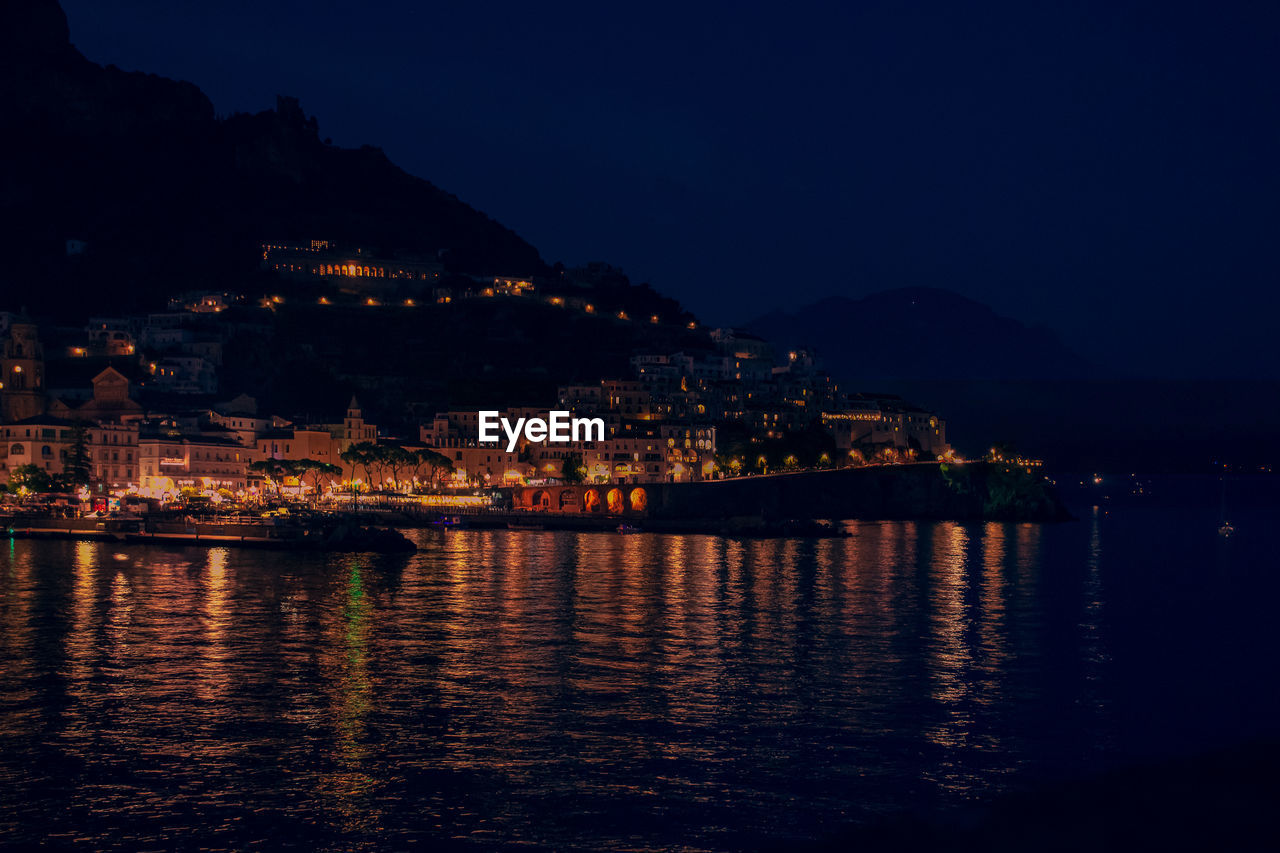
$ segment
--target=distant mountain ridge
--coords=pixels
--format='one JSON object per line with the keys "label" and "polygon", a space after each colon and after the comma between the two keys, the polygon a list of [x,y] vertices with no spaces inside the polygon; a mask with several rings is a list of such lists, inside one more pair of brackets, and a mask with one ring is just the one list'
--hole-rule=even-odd
{"label": "distant mountain ridge", "polygon": [[861,384],[886,380],[945,379],[963,380],[1054,379],[1088,378],[1096,373],[1094,366],[1068,348],[1051,329],[1030,326],[998,314],[987,305],[941,288],[913,287],[877,292],[861,298],[834,296],[792,311],[776,310],[748,322],[745,329],[787,348],[807,347],[814,349],[834,376]]}
{"label": "distant mountain ridge", "polygon": [[[0,209],[6,217],[6,274],[41,282],[23,298],[33,311],[55,311],[77,304],[85,311],[136,307],[180,287],[221,286],[255,272],[255,247],[259,241],[320,238],[385,249],[405,249],[438,255],[452,271],[534,276],[547,270],[536,249],[510,230],[427,181],[404,173],[377,148],[342,149],[321,140],[316,119],[306,117],[295,98],[278,98],[276,110],[218,118],[209,99],[194,84],[93,64],[73,47],[65,14],[56,0],[21,0],[0,6],[0,22],[8,36],[0,60],[0,97],[6,105],[0,123],[12,165],[0,193]],[[68,258],[68,239],[84,242],[84,252]]]}
{"label": "distant mountain ridge", "polygon": [[[407,249],[440,257],[450,272],[554,276],[534,247],[505,227],[430,183],[401,171],[378,148],[341,149],[322,140],[317,123],[294,98],[278,97],[275,110],[219,118],[205,93],[191,83],[94,64],[74,49],[66,16],[56,0],[29,0],[0,6],[0,22],[12,36],[0,56],[0,122],[16,168],[0,188],[0,208],[7,220],[4,276],[13,292],[8,307],[82,322],[86,315],[148,310],[178,290],[248,288],[260,275],[265,288],[275,281],[257,270],[259,241],[326,239],[377,249]],[[770,313],[749,323],[749,329],[786,347],[810,346],[818,350],[835,376],[862,384],[888,378],[1057,378],[1087,375],[1091,368],[1047,330],[1029,328],[971,300],[940,289],[917,288],[880,292],[857,300],[835,297],[796,311]],[[679,311],[674,303],[660,308],[664,317]]]}

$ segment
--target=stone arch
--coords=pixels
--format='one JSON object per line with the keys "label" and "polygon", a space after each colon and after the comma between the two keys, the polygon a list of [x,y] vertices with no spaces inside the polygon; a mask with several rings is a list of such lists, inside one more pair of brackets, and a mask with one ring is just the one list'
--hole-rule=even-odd
{"label": "stone arch", "polygon": [[564,512],[567,508],[576,510],[578,502],[577,496],[574,490],[570,489],[564,489],[559,493],[558,500],[559,509]]}
{"label": "stone arch", "polygon": [[550,508],[551,500],[550,493],[544,490],[539,489],[532,494],[530,501],[531,507],[536,510],[545,510]]}
{"label": "stone arch", "polygon": [[615,487],[608,492],[606,498],[608,511],[611,513],[620,513],[624,511],[624,505],[623,494],[620,489]]}
{"label": "stone arch", "polygon": [[647,509],[647,494],[645,488],[635,488],[630,492],[629,499],[630,509],[637,512],[645,512]]}
{"label": "stone arch", "polygon": [[601,499],[599,491],[593,488],[587,490],[583,496],[583,509],[587,512],[599,512],[601,508]]}
{"label": "stone arch", "polygon": [[25,452],[25,447],[20,443],[16,443],[11,446],[10,451],[10,455],[23,455]]}

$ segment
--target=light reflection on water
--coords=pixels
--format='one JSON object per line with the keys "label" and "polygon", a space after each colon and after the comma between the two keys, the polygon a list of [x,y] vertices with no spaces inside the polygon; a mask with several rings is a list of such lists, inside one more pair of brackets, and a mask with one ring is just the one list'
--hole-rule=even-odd
{"label": "light reflection on water", "polygon": [[[229,549],[147,549],[84,543],[14,543],[0,549],[0,783],[24,794],[0,804],[0,833],[27,838],[41,825],[99,847],[170,846],[198,827],[204,847],[239,848],[258,841],[303,847],[376,848],[445,838],[590,847],[747,847],[764,837],[819,837],[845,824],[925,804],[957,804],[998,789],[1020,773],[1079,772],[1106,758],[1128,721],[1112,704],[1131,709],[1143,700],[1111,675],[1110,590],[1138,571],[1141,537],[1129,529],[1133,547],[1105,550],[1112,533],[1097,516],[1064,526],[895,522],[850,524],[853,537],[836,540],[736,540],[713,537],[466,531],[418,534],[422,550],[410,557],[279,555]],[[1190,558],[1215,564],[1211,538]],[[1140,599],[1122,594],[1118,608],[1133,608]]]}

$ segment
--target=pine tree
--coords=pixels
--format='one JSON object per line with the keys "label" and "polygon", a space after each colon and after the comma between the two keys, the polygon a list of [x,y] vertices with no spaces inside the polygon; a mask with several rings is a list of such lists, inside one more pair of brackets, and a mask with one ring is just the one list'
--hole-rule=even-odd
{"label": "pine tree", "polygon": [[64,469],[64,475],[67,482],[74,487],[88,485],[92,477],[91,459],[89,449],[89,435],[88,424],[84,421],[76,421],[71,431],[71,444]]}

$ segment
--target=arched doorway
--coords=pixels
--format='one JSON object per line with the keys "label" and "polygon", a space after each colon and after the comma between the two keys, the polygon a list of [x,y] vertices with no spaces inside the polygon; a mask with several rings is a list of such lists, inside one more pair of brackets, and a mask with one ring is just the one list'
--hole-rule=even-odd
{"label": "arched doorway", "polygon": [[597,489],[588,489],[583,496],[583,507],[586,512],[599,512],[601,508],[601,498]]}
{"label": "arched doorway", "polygon": [[613,488],[607,494],[607,508],[610,513],[620,513],[624,511],[624,503],[622,491],[617,488]]}
{"label": "arched doorway", "polygon": [[544,490],[538,490],[533,493],[530,503],[532,509],[545,511],[550,508],[551,502],[551,497],[549,493]]}
{"label": "arched doorway", "polygon": [[638,512],[644,512],[647,508],[647,495],[645,489],[641,488],[636,488],[631,491],[629,498],[631,510]]}

